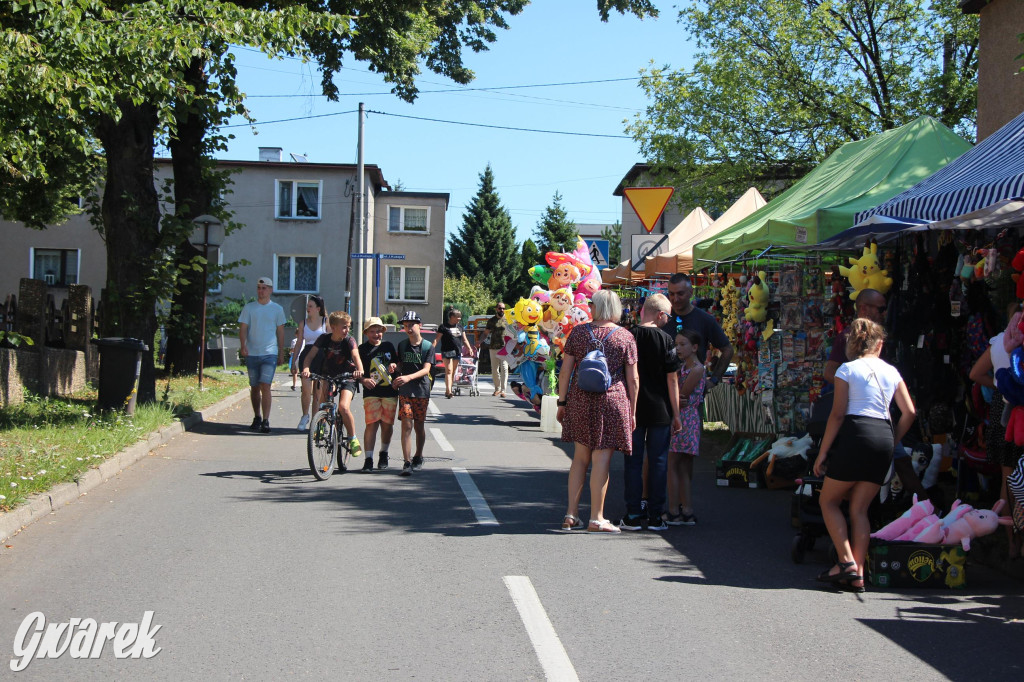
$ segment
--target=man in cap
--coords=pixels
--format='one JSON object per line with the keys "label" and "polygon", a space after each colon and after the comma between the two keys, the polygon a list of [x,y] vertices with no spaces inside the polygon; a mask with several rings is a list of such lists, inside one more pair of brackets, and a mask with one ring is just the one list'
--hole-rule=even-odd
{"label": "man in cap", "polygon": [[[423,460],[422,453],[425,442],[425,422],[431,388],[429,376],[433,359],[431,353],[433,345],[422,337],[420,331],[421,319],[415,311],[409,310],[402,315],[401,323],[408,338],[398,344],[398,375],[391,383],[399,392],[399,417],[402,423],[401,439],[404,461],[400,476],[408,476],[422,467]],[[414,429],[416,434],[416,446],[415,455],[410,457],[412,449],[411,438]]]}
{"label": "man in cap", "polygon": [[270,277],[260,277],[257,286],[257,300],[246,304],[243,308],[238,319],[239,325],[240,355],[247,368],[250,386],[250,395],[254,416],[250,430],[265,433],[270,433],[269,415],[272,399],[271,386],[277,365],[282,364],[285,350],[284,335],[285,314],[282,307],[271,300],[273,281]]}
{"label": "man in cap", "polygon": [[398,355],[393,343],[382,340],[386,327],[380,317],[368,317],[363,326],[364,342],[357,348],[365,371],[361,382],[364,388],[363,399],[365,425],[363,443],[366,455],[362,472],[369,473],[373,471],[373,454],[379,424],[381,435],[381,446],[377,467],[378,471],[388,469],[388,454],[398,403],[398,391],[391,385],[391,376],[397,368]]}

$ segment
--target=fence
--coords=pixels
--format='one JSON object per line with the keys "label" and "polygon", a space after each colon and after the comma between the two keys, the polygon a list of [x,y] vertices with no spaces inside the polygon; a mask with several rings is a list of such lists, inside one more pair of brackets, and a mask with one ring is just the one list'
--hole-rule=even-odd
{"label": "fence", "polygon": [[25,388],[45,396],[69,394],[84,388],[88,380],[95,380],[98,375],[98,357],[95,347],[89,344],[101,307],[94,301],[90,287],[83,285],[69,285],[68,294],[59,307],[44,281],[24,278],[20,280],[19,295],[7,295],[0,311],[0,329],[33,339],[34,345],[0,347],[0,406],[23,402]]}

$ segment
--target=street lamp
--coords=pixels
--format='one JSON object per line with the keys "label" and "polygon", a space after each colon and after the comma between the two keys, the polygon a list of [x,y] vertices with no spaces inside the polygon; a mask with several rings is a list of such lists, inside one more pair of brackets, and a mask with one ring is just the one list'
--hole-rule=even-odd
{"label": "street lamp", "polygon": [[205,360],[206,340],[206,332],[208,261],[210,247],[218,247],[223,240],[224,233],[221,221],[212,215],[203,215],[193,218],[192,222],[195,227],[190,238],[190,243],[198,248],[201,248],[203,257],[202,303],[200,351],[198,384],[200,392],[203,389],[203,376]]}

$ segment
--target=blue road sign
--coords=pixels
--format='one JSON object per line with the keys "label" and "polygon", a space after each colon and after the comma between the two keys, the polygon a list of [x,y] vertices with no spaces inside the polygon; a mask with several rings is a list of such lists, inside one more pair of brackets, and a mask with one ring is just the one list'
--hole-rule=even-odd
{"label": "blue road sign", "polygon": [[584,240],[588,248],[589,254],[594,265],[601,269],[609,268],[609,241],[606,239],[591,239]]}
{"label": "blue road sign", "polygon": [[373,259],[376,255],[372,253],[353,253],[350,258],[357,259]]}
{"label": "blue road sign", "polygon": [[379,258],[386,260],[404,260],[407,256],[400,254],[385,254],[381,253],[383,254],[379,254]]}

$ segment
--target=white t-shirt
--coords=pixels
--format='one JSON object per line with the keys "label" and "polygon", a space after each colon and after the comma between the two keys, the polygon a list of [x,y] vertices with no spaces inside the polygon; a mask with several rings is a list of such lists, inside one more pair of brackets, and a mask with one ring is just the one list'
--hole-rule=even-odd
{"label": "white t-shirt", "polygon": [[1004,347],[1003,340],[1005,334],[1001,332],[990,340],[990,356],[993,367],[993,374],[1001,369],[1010,367],[1010,358]]}
{"label": "white t-shirt", "polygon": [[885,420],[889,418],[889,406],[897,387],[902,381],[901,376],[896,368],[877,357],[864,357],[842,364],[837,371],[835,377],[849,383],[849,395],[846,415],[867,416]]}
{"label": "white t-shirt", "polygon": [[261,304],[257,301],[253,301],[246,304],[242,309],[238,322],[248,324],[246,343],[249,355],[255,356],[278,355],[277,337],[277,327],[284,324],[286,320],[283,308],[277,303],[270,301],[266,304]]}

